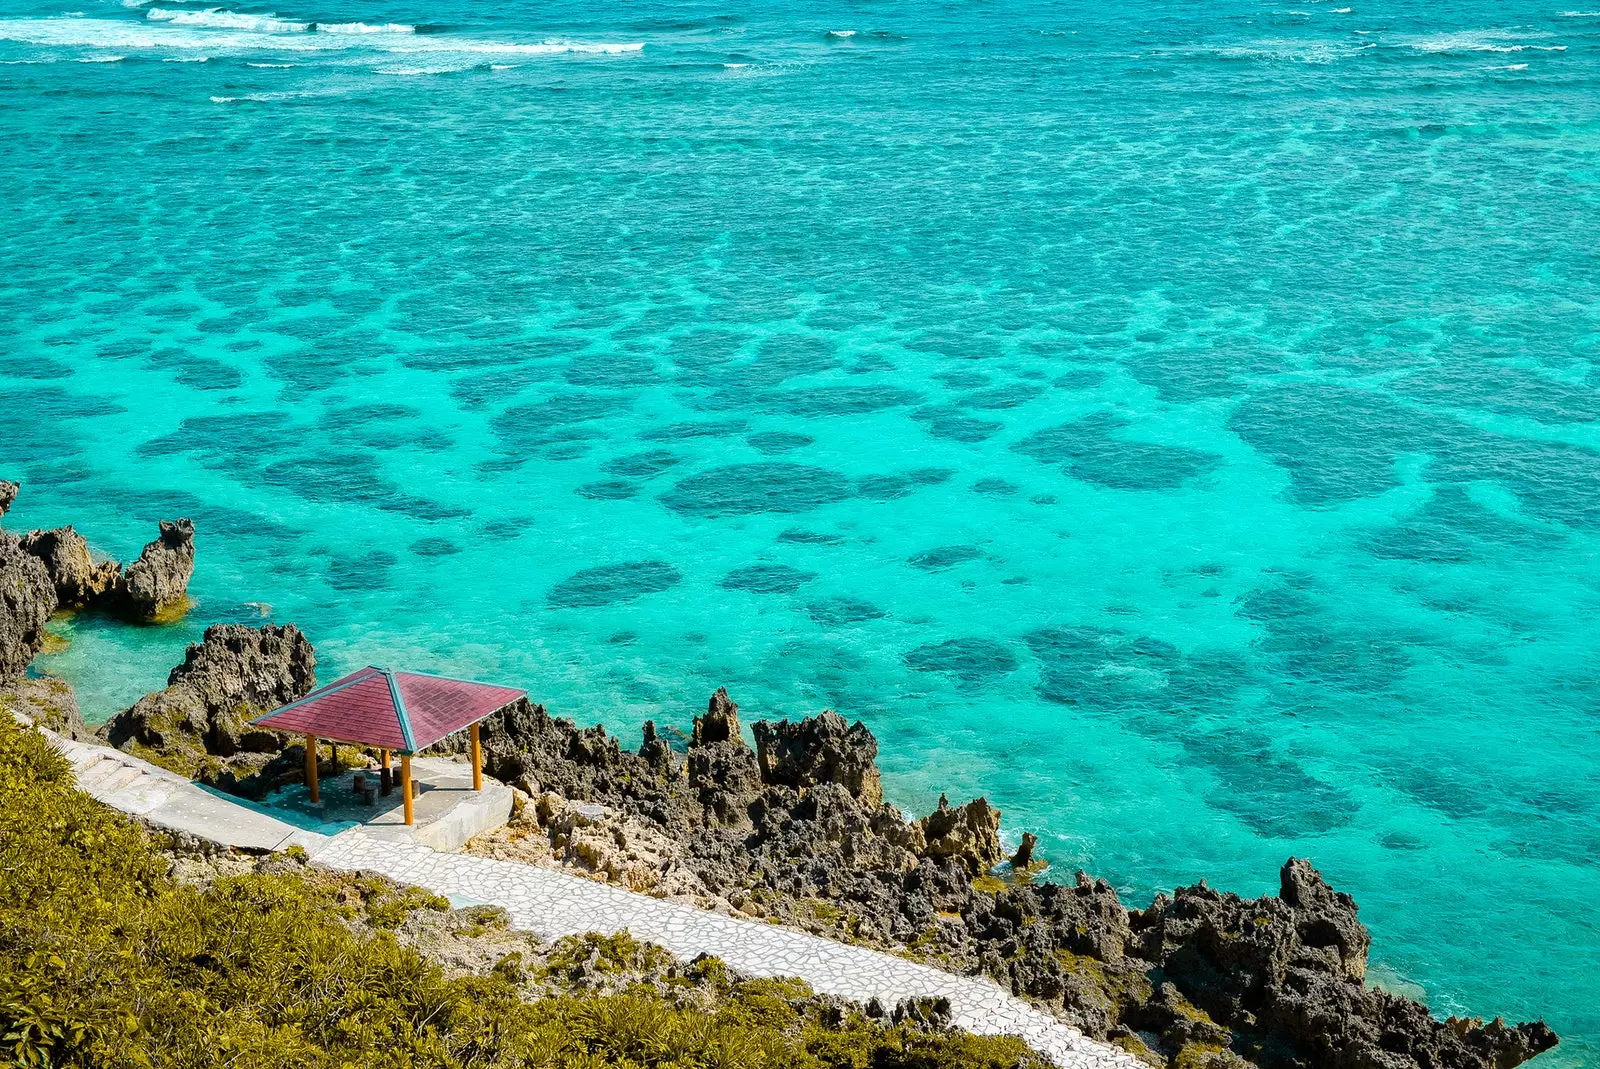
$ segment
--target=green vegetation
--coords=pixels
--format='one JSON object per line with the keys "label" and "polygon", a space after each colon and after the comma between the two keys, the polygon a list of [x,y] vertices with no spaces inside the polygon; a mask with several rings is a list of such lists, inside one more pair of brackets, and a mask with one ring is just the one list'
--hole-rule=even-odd
{"label": "green vegetation", "polygon": [[[0,1063],[32,1067],[199,1067],[525,1067],[531,1069],[990,1069],[1043,1064],[1018,1041],[980,1038],[885,1023],[816,997],[797,981],[738,981],[713,959],[668,968],[664,952],[623,935],[563,941],[537,966],[512,953],[482,975],[453,975],[399,939],[397,929],[444,912],[447,902],[376,878],[318,873],[292,858],[200,885],[178,882],[153,837],[75,789],[66,763],[36,734],[0,714]],[[470,931],[495,927],[490,910],[463,919]],[[603,995],[574,986],[597,973],[611,985]]]}

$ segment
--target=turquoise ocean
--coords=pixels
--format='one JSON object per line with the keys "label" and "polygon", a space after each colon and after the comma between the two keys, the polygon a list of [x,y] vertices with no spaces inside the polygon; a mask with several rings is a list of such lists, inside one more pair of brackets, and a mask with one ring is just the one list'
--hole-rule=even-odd
{"label": "turquoise ocean", "polygon": [[1358,900],[1375,937],[1373,977],[1447,1012],[1544,1016],[1567,1040],[1547,1067],[1600,1063],[1600,132],[1600,13],[1575,0],[860,3],[278,0],[275,7],[165,0],[0,0],[0,474],[25,482],[11,528],[75,523],[102,552],[131,557],[164,517],[192,515],[199,530],[194,612],[180,625],[139,630],[86,617],[59,623],[71,646],[41,662],[74,680],[92,722],[154,689],[208,623],[292,620],[314,639],[324,680],[371,661],[520,684],[557,714],[607,725],[633,746],[647,717],[682,727],[718,684],[750,717],[841,711],[878,735],[890,798],[911,811],[984,792],[1004,810],[1007,836],[1036,831],[1058,876],[1086,867],[1140,906],[1158,889],[1194,882],[1262,894],[1290,854],[1305,855]]}

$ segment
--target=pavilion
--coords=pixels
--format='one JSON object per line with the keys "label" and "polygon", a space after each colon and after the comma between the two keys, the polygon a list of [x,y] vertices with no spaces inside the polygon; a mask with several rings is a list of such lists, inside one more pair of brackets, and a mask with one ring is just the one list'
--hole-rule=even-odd
{"label": "pavilion", "polygon": [[411,756],[464,728],[470,728],[470,748],[474,790],[482,791],[482,767],[479,722],[527,693],[523,690],[412,672],[399,672],[368,666],[322,687],[252,722],[258,727],[306,736],[306,781],[311,803],[319,802],[317,740],[379,749],[383,769],[389,769],[391,752],[401,758],[400,782],[406,826],[414,823]]}

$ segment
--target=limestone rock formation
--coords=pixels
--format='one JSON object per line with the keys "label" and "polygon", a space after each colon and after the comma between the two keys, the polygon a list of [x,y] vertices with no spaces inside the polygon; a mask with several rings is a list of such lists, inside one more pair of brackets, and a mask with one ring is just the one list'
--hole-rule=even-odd
{"label": "limestone rock formation", "polygon": [[[921,956],[948,968],[987,974],[1097,1038],[1113,1040],[1157,1066],[1214,1069],[1509,1069],[1557,1042],[1545,1025],[1433,1019],[1423,1005],[1363,984],[1370,938],[1350,897],[1334,891],[1307,861],[1292,858],[1281,873],[1281,894],[1248,901],[1199,886],[1158,897],[1147,910],[1128,910],[1108,883],[1079,874],[1074,883],[1002,883],[989,873],[1001,860],[999,813],[982,798],[953,809],[944,798],[930,816],[909,825],[896,807],[882,802],[871,733],[830,713],[793,723],[752,723],[758,753],[743,744],[737,706],[720,690],[689,732],[682,762],[653,722],[638,753],[625,750],[600,727],[580,728],[524,701],[489,719],[484,732],[487,770],[532,794],[517,829],[473,849],[501,851],[663,894],[686,893],[699,902]],[[1031,836],[1016,857],[1019,881],[1039,870]]]}
{"label": "limestone rock formation", "polygon": [[0,532],[0,681],[20,679],[35,655],[43,648],[45,641],[45,624],[57,607],[55,587],[44,564],[25,550],[14,536]]}
{"label": "limestone rock formation", "polygon": [[525,799],[508,824],[474,841],[474,852],[490,857],[536,864],[559,864],[575,872],[636,891],[685,900],[698,905],[715,908],[717,901],[699,879],[682,862],[683,846],[650,821],[628,815],[596,803],[570,803],[559,794],[547,791],[536,799]]}
{"label": "limestone rock formation", "polygon": [[1160,895],[1149,909],[1134,915],[1131,948],[1143,960],[1158,964],[1188,1000],[1238,1037],[1236,1045],[1262,1052],[1262,1064],[1306,1064],[1351,1069],[1424,1066],[1445,1069],[1504,1069],[1556,1045],[1555,1035],[1541,1022],[1509,1028],[1501,1021],[1434,1020],[1420,1003],[1363,984],[1370,939],[1350,896],[1336,893],[1306,860],[1290,858],[1281,871],[1279,896],[1247,900],[1200,885],[1179,889],[1171,899]]}
{"label": "limestone rock formation", "polygon": [[748,823],[748,807],[760,793],[762,782],[756,757],[743,740],[737,708],[722,687],[711,696],[706,714],[694,719],[687,761],[687,779],[706,815],[725,826],[742,826]]}
{"label": "limestone rock formation", "polygon": [[1024,832],[1018,849],[1009,860],[1011,867],[1016,870],[1026,870],[1032,867],[1034,863],[1034,855],[1038,845],[1038,837],[1031,833]]}
{"label": "limestone rock formation", "polygon": [[[548,790],[576,800],[607,797],[615,790],[618,783],[628,778],[627,762],[618,742],[601,728],[579,729],[569,721],[551,718],[543,707],[521,698],[484,720],[480,728],[484,772],[535,797]],[[427,753],[462,754],[469,743],[459,732],[431,747]]]}
{"label": "limestone rock formation", "polygon": [[109,743],[194,779],[256,796],[299,773],[289,761],[272,761],[283,749],[286,739],[275,733],[252,728],[248,721],[307,694],[315,685],[313,647],[294,625],[253,627],[220,624],[207,629],[202,643],[189,645],[184,663],[172,669],[166,689],[149,694],[107,723],[100,732]]}
{"label": "limestone rock formation", "polygon": [[160,521],[160,537],[145,546],[138,559],[127,567],[122,600],[123,612],[136,619],[152,620],[186,605],[187,586],[193,572],[195,555],[193,522],[185,518],[173,521]]}
{"label": "limestone rock formation", "polygon": [[946,797],[941,795],[937,809],[918,823],[927,856],[938,858],[956,858],[975,876],[984,873],[999,863],[1004,856],[999,839],[1000,812],[981,797],[952,810]]}
{"label": "limestone rock formation", "polygon": [[818,716],[792,724],[787,720],[776,722],[756,722],[752,727],[763,782],[806,790],[823,783],[835,783],[844,787],[859,801],[869,806],[882,804],[881,778],[876,765],[877,744],[870,732],[859,720],[852,726],[832,710],[826,710]]}
{"label": "limestone rock formation", "polygon": [[691,741],[693,748],[712,744],[739,740],[741,736],[737,705],[732,702],[725,688],[719,688],[709,699],[707,712],[694,720]]}
{"label": "limestone rock formation", "polygon": [[14,481],[0,480],[0,518],[4,516],[16,499],[20,491],[20,485]]}
{"label": "limestone rock formation", "polygon": [[656,774],[668,780],[674,777],[677,767],[677,761],[668,742],[658,735],[654,721],[647,720],[643,726],[643,740],[638,753]]}
{"label": "limestone rock formation", "polygon": [[114,561],[95,562],[85,540],[71,525],[49,530],[33,530],[21,539],[21,547],[44,564],[54,584],[59,605],[63,608],[82,608],[112,592],[117,591],[122,581],[120,565]]}

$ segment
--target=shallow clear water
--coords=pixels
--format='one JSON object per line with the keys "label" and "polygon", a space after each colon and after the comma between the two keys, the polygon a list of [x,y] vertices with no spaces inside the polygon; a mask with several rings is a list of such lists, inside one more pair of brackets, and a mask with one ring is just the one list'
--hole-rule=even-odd
{"label": "shallow clear water", "polygon": [[12,527],[76,523],[104,552],[131,556],[165,516],[193,515],[200,531],[195,613],[182,626],[144,631],[80,619],[50,666],[72,677],[93,720],[152,690],[208,622],[297,621],[316,641],[324,679],[371,661],[520,682],[559,714],[618,728],[630,744],[647,716],[682,725],[720,683],[754,716],[840,709],[880,737],[891,797],[911,810],[982,790],[1005,809],[1007,832],[1038,831],[1059,871],[1082,866],[1112,879],[1132,902],[1193,879],[1257,894],[1291,853],[1308,855],[1358,901],[1375,934],[1375,973],[1449,1012],[1544,1014],[1570,1041],[1544,1065],[1600,1058],[1598,667],[1600,518],[1600,16],[1527,3],[1335,3],[838,5],[568,4],[288,0],[264,23],[265,8],[0,2],[0,466],[27,484]]}

